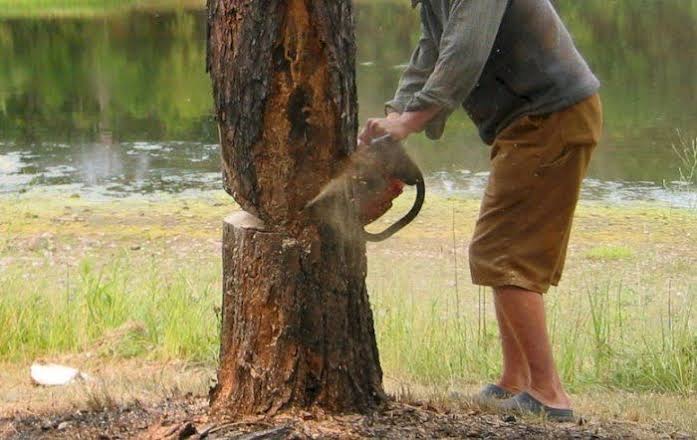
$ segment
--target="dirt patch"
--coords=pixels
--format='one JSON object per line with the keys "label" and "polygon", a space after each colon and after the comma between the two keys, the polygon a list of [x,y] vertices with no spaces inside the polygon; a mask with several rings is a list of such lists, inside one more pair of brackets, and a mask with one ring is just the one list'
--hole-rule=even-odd
{"label": "dirt patch", "polygon": [[572,424],[554,424],[483,412],[479,409],[436,406],[424,403],[411,404],[392,402],[374,414],[366,416],[357,415],[329,416],[320,412],[283,415],[270,419],[229,420],[212,418],[207,415],[207,398],[191,398],[174,401],[170,400],[149,406],[137,404],[108,410],[91,412],[78,411],[74,413],[49,416],[34,416],[16,419],[0,419],[0,438],[15,439],[125,439],[129,438],[148,439],[230,439],[245,440],[276,439],[355,439],[368,438],[391,439],[454,439],[472,438],[487,439],[621,439],[692,438],[686,434],[661,432],[651,427],[627,423],[587,422]]}

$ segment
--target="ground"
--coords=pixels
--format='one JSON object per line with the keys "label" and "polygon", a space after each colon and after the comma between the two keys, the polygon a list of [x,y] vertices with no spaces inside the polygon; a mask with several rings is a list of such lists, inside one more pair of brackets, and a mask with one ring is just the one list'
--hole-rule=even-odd
{"label": "ground", "polygon": [[[301,416],[302,422],[277,419],[274,425],[290,424],[304,436],[301,426],[327,439],[332,428],[347,435],[388,437],[405,438],[461,437],[466,434],[482,438],[595,438],[679,438],[697,432],[697,344],[692,307],[697,296],[697,260],[692,243],[697,231],[697,212],[644,203],[618,206],[584,201],[579,208],[564,282],[548,296],[549,318],[557,359],[578,411],[588,422],[583,426],[555,426],[532,420],[506,420],[470,404],[447,402],[450,391],[474,392],[485,381],[495,379],[500,361],[493,310],[486,293],[468,285],[466,249],[479,202],[431,194],[417,222],[384,244],[369,246],[369,282],[387,390],[400,402],[371,418]],[[98,201],[68,194],[38,192],[0,198],[0,397],[0,438],[75,437],[92,438],[100,434],[124,438],[192,423],[197,430],[214,422],[205,418],[205,397],[215,373],[221,220],[237,207],[223,194],[214,193]],[[92,375],[92,381],[53,390],[30,385],[28,367],[36,359],[72,365]],[[268,425],[236,425],[224,429],[262,429]],[[404,196],[393,213],[404,212],[410,200]],[[437,431],[442,425],[454,431]]]}
{"label": "ground", "polygon": [[486,412],[476,405],[451,402],[447,404],[390,402],[370,415],[327,415],[320,411],[291,413],[264,419],[229,420],[207,415],[207,399],[190,397],[149,406],[135,404],[106,411],[79,411],[69,414],[46,416],[35,416],[9,421],[4,431],[8,438],[25,439],[56,438],[72,439],[83,438],[115,439],[120,438],[157,439],[174,439],[195,438],[251,440],[270,439],[357,439],[368,438],[391,439],[454,439],[473,438],[496,439],[658,439],[684,439],[691,438],[687,433],[667,433],[655,428],[626,422],[602,423],[581,421],[575,424],[553,424],[542,421]]}

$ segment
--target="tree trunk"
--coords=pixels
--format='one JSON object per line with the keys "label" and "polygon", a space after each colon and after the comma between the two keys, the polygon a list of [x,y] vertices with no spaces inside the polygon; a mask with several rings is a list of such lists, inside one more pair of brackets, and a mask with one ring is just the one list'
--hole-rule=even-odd
{"label": "tree trunk", "polygon": [[246,211],[225,219],[223,243],[224,277],[220,366],[217,385],[211,393],[211,408],[233,415],[252,414],[272,414],[284,409],[318,406],[334,412],[367,411],[383,401],[382,378],[365,280],[367,263],[359,225],[348,229],[355,232],[340,235],[328,228],[319,227],[301,211],[318,192],[356,145],[357,116],[353,16],[351,0],[209,0],[208,67],[213,81],[214,95],[221,138],[225,188]]}

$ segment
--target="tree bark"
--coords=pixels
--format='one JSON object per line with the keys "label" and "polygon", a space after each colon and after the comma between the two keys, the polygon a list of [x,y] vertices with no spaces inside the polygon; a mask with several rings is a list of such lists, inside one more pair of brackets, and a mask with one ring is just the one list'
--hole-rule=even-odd
{"label": "tree bark", "polygon": [[301,211],[331,177],[356,144],[357,116],[353,11],[350,0],[209,0],[208,67],[211,75],[222,146],[224,187],[246,211],[225,219],[223,243],[224,282],[220,362],[217,385],[211,392],[212,409],[234,415],[273,414],[283,409],[318,406],[334,412],[364,412],[383,402],[382,378],[365,280],[367,268],[365,249],[358,222],[343,235],[317,225]]}

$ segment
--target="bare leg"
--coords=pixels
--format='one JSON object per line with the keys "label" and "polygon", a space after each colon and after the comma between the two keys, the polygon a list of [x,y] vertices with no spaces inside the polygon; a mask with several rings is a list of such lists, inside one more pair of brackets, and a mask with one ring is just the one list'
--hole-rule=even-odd
{"label": "bare leg", "polygon": [[499,299],[499,295],[494,294],[494,300],[501,341],[503,358],[503,371],[500,379],[497,385],[506,390],[515,394],[527,390],[530,384],[530,371],[527,360],[516,338],[512,328],[504,316]]}
{"label": "bare leg", "polygon": [[540,402],[553,408],[568,409],[571,405],[569,397],[564,390],[554,363],[551,346],[547,331],[543,296],[538,293],[529,291],[516,287],[503,287],[495,289],[497,305],[520,347],[529,367],[530,377],[530,383],[527,392]]}

